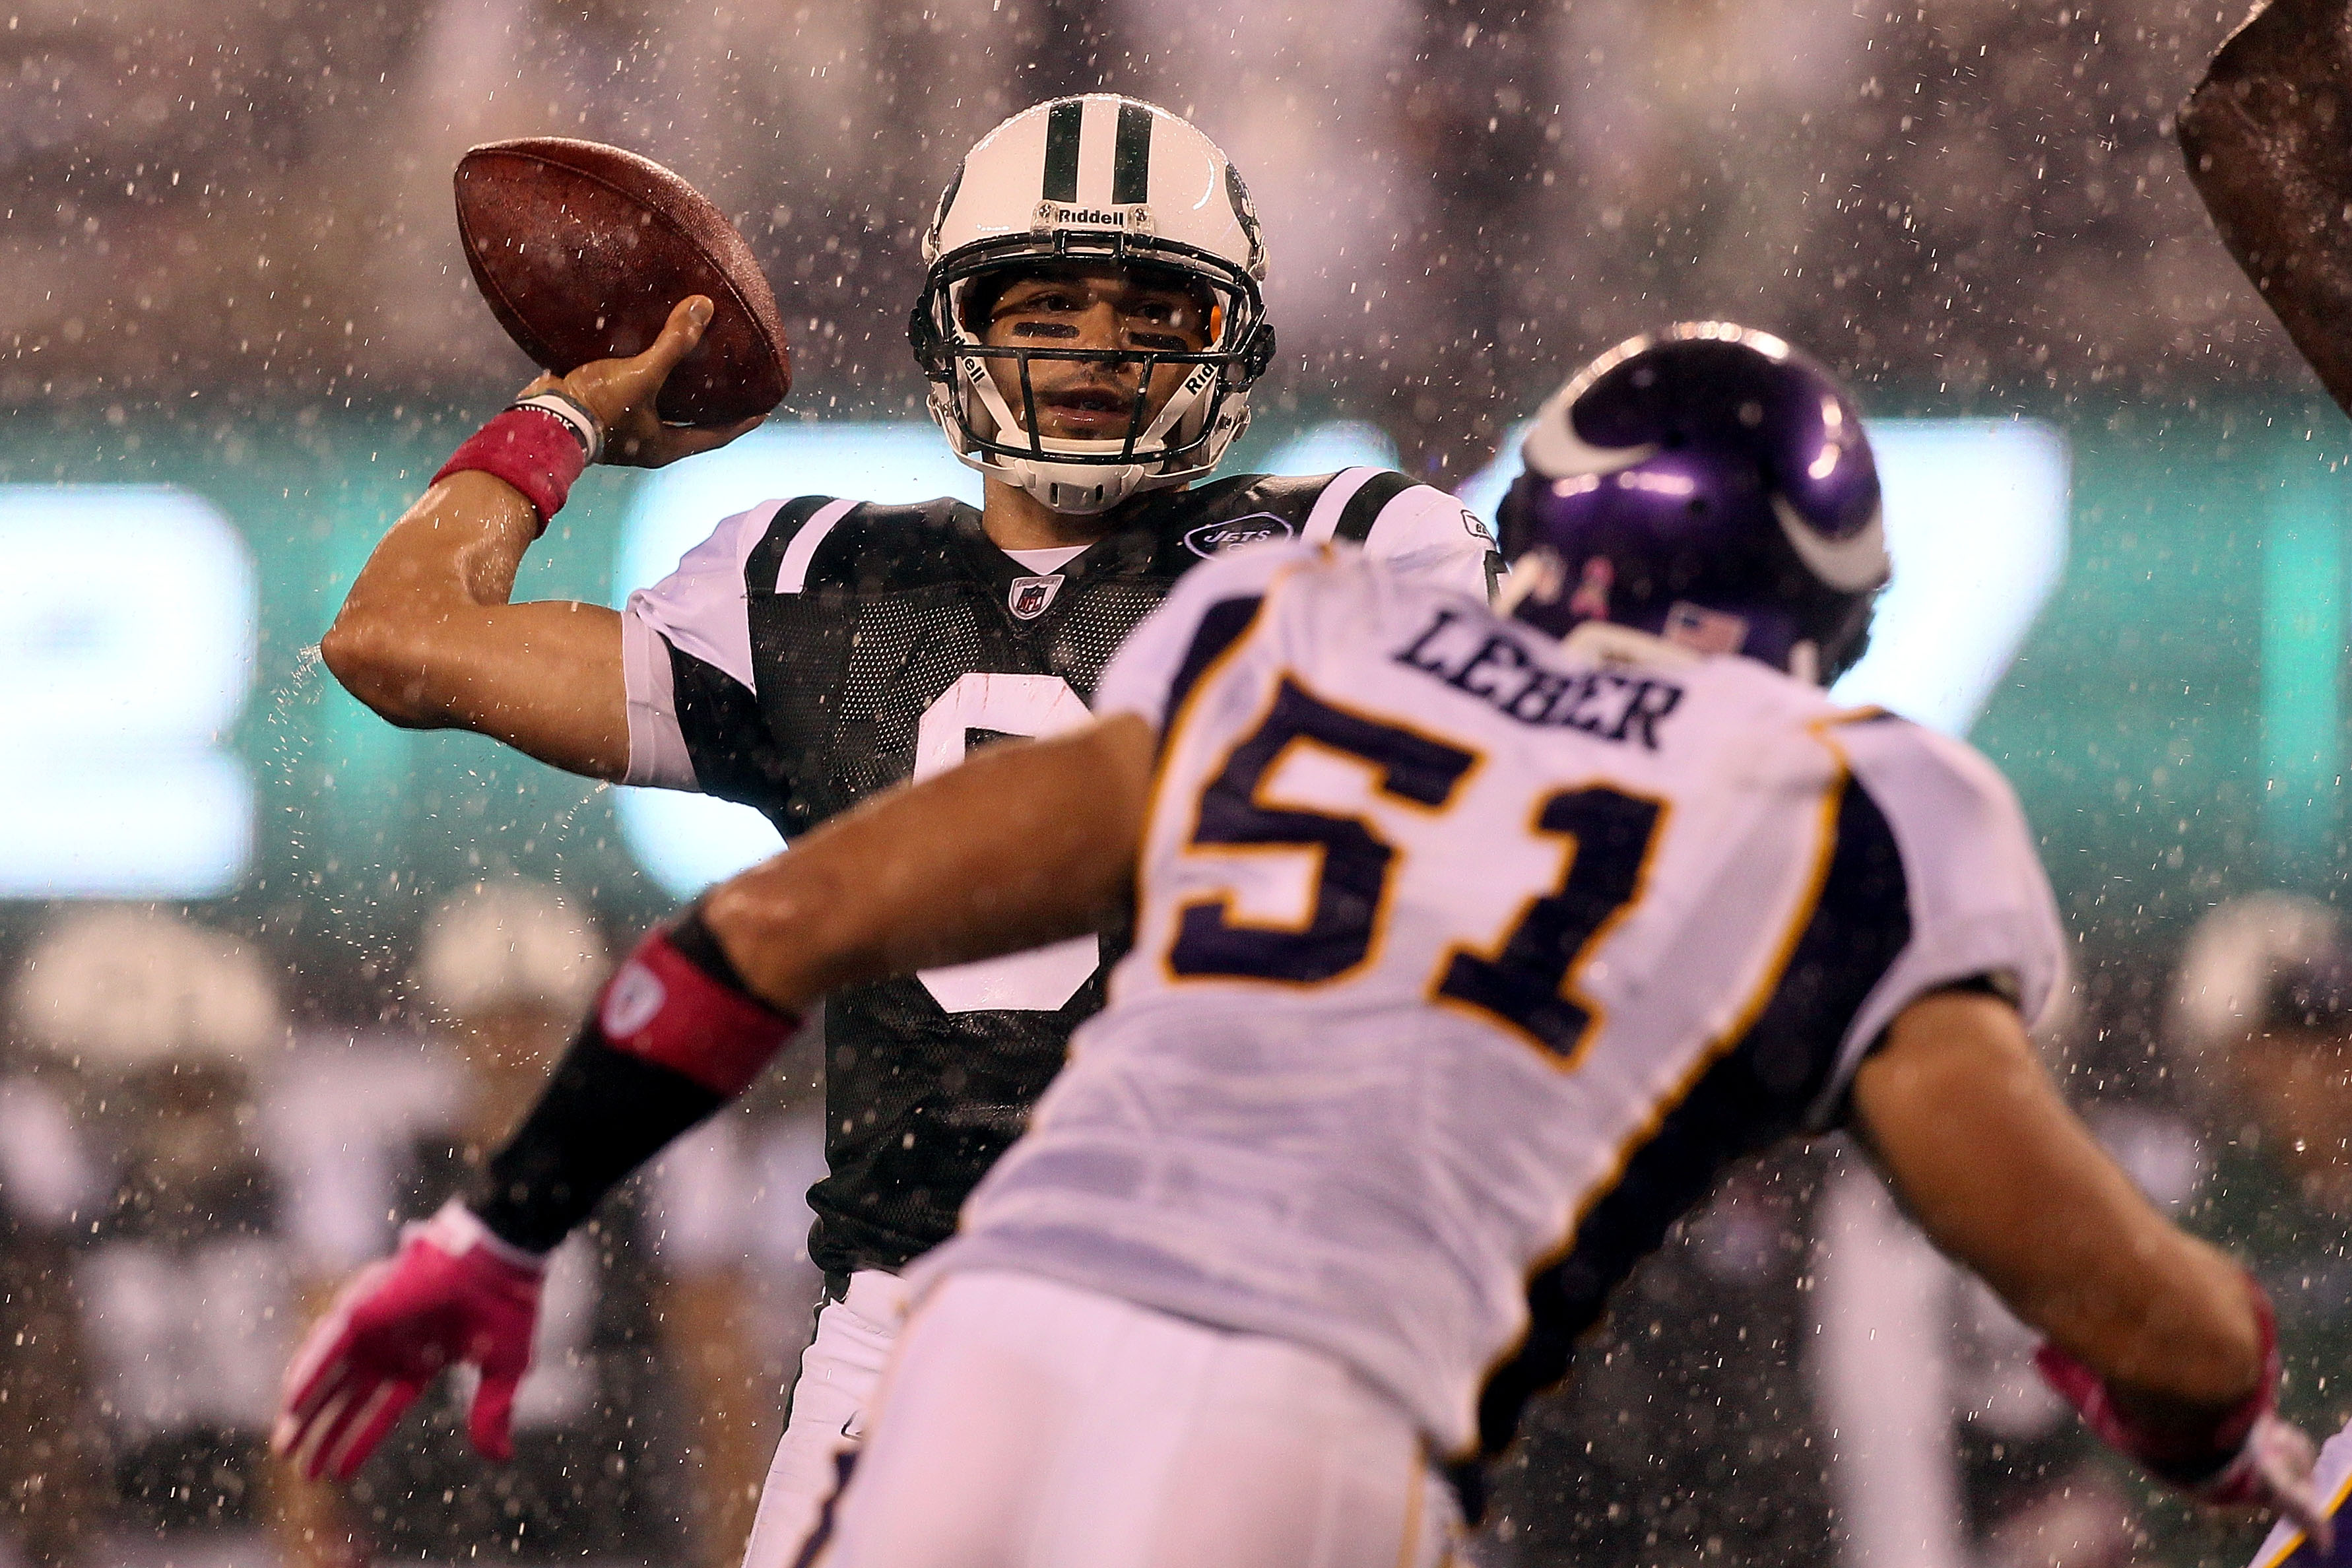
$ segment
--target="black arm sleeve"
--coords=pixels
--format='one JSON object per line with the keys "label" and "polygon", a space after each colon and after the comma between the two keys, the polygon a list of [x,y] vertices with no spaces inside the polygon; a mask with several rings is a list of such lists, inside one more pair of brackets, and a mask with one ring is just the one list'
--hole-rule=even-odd
{"label": "black arm sleeve", "polygon": [[[474,1210],[499,1239],[534,1253],[551,1250],[594,1209],[607,1193],[667,1144],[716,1110],[728,1097],[671,1068],[613,1047],[603,1031],[601,997],[541,1096],[509,1141],[491,1157]],[[699,901],[688,907],[664,933],[671,947],[721,986],[744,994],[744,982],[701,917]]]}
{"label": "black arm sleeve", "polygon": [[677,1071],[613,1048],[592,1020],[562,1059],[545,1090],[509,1140],[491,1158],[475,1210],[494,1236],[534,1253],[549,1251],[590,1214],[607,1193],[674,1139],[718,1110],[726,1098]]}

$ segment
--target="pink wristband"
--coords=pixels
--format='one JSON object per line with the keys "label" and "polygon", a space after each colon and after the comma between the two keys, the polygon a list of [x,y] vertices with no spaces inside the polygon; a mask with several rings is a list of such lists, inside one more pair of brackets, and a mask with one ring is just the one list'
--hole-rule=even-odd
{"label": "pink wristband", "polygon": [[[2035,1352],[2035,1368],[2053,1389],[2075,1406],[2086,1425],[2110,1447],[2142,1464],[2160,1479],[2195,1491],[2208,1481],[2229,1479],[2232,1464],[2263,1418],[2273,1411],[2282,1369],[2273,1310],[2264,1289],[2249,1274],[2244,1279],[2254,1306],[2263,1363],[2261,1381],[2242,1403],[2218,1419],[2210,1431],[2185,1436],[2156,1433],[2117,1408],[2105,1380],[2074,1356],[2046,1342]],[[2246,1500],[2218,1494],[2208,1500]]]}
{"label": "pink wristband", "polygon": [[714,978],[673,944],[665,930],[646,937],[607,984],[598,1003],[597,1024],[611,1047],[674,1070],[721,1096],[732,1097],[746,1089],[797,1029],[800,1020]]}
{"label": "pink wristband", "polygon": [[504,481],[524,495],[538,512],[540,534],[564,503],[570,489],[587,467],[587,456],[574,429],[557,415],[536,409],[511,408],[495,416],[462,444],[433,479],[436,483],[457,472],[480,471]]}

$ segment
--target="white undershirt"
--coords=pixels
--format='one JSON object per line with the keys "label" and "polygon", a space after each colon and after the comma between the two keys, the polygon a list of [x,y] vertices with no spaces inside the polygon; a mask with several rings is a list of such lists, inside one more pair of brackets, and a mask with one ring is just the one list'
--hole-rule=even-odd
{"label": "white undershirt", "polygon": [[1035,574],[1050,574],[1089,547],[1085,544],[1026,550],[1007,550],[1003,552],[1030,573]]}

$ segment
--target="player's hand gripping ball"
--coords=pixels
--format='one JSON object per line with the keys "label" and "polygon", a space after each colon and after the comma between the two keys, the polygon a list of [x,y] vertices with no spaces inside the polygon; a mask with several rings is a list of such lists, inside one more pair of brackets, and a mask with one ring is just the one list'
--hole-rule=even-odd
{"label": "player's hand gripping ball", "polygon": [[772,294],[750,248],[719,208],[668,169],[623,149],[563,138],[528,138],[478,145],[462,157],[454,175],[457,220],[469,268],[497,321],[532,360],[559,377],[593,362],[630,359],[652,349],[680,303],[698,294],[713,303],[708,326],[661,386],[655,407],[662,423],[725,428],[755,420],[774,409],[791,387],[789,352]]}
{"label": "player's hand gripping ball", "polygon": [[510,1457],[512,1408],[519,1385],[528,1369],[543,1273],[541,1264],[497,1241],[470,1212],[453,1200],[430,1220],[407,1226],[397,1255],[367,1267],[350,1282],[308,1336],[289,1366],[271,1446],[307,1479],[349,1479],[430,1382],[446,1367],[464,1363],[478,1369],[480,1377],[467,1422],[474,1447],[495,1460]]}
{"label": "player's hand gripping ball", "polygon": [[593,360],[562,376],[541,375],[524,389],[525,397],[552,392],[590,413],[599,427],[602,462],[654,468],[726,444],[760,425],[758,414],[724,426],[679,426],[664,422],[658,411],[658,398],[673,370],[694,351],[710,323],[715,305],[708,296],[695,295],[677,302],[650,349],[631,358]]}

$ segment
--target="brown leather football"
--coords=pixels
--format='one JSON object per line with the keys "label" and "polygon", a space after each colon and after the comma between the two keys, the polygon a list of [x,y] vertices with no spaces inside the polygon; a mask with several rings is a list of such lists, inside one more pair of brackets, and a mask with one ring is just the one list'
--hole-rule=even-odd
{"label": "brown leather football", "polygon": [[2344,131],[2352,110],[2352,8],[2343,0],[2268,0],[2225,42],[2176,118],[2192,183],[2204,201],[2225,246],[2278,317],[2339,407],[2352,413],[2352,236],[2343,219],[2352,191],[2352,150]]}
{"label": "brown leather football", "polygon": [[656,405],[663,420],[677,425],[720,426],[772,411],[790,389],[789,351],[772,290],[745,241],[718,208],[674,173],[634,153],[586,141],[539,136],[473,147],[459,162],[455,174],[456,212],[469,268],[497,321],[537,364],[560,375],[593,360],[635,355],[651,345],[677,300],[699,292],[714,300],[715,312],[701,343],[672,372]]}

